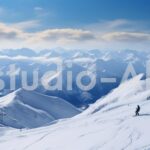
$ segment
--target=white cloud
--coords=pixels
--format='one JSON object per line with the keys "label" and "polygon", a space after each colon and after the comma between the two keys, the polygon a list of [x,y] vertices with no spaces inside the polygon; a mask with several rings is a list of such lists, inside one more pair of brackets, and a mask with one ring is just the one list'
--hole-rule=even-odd
{"label": "white cloud", "polygon": [[26,33],[25,33],[22,31],[18,29],[11,27],[8,26],[2,23],[0,23],[0,39],[3,40],[13,40],[20,39],[21,40],[26,38]]}
{"label": "white cloud", "polygon": [[150,34],[144,33],[127,32],[113,32],[111,33],[107,33],[102,36],[103,39],[107,41],[115,41],[130,42],[139,42],[146,41],[150,41]]}
{"label": "white cloud", "polygon": [[84,41],[88,40],[95,39],[95,37],[93,33],[92,32],[80,29],[71,29],[68,28],[64,29],[50,29],[36,33],[36,38],[40,40],[43,40],[50,41],[50,40],[54,41],[63,40],[61,39],[72,41]]}
{"label": "white cloud", "polygon": [[9,25],[12,27],[23,30],[33,29],[41,26],[40,21],[38,20],[28,20],[30,21],[25,21],[11,24]]}
{"label": "white cloud", "polygon": [[35,14],[37,18],[42,18],[47,16],[51,16],[51,17],[55,14],[50,11],[38,6],[37,6],[33,8],[34,12],[34,14]]}
{"label": "white cloud", "polygon": [[134,20],[119,19],[115,19],[117,20],[103,20],[96,23],[90,24],[85,26],[85,29],[95,32],[101,33],[114,32],[139,32],[143,33],[141,32],[146,32],[150,33],[150,28],[149,30],[150,22],[150,21],[145,21],[141,20],[135,21],[137,20],[132,21]]}
{"label": "white cloud", "polygon": [[[23,47],[48,48],[52,46],[64,46],[70,42],[69,44],[73,44],[73,42],[79,42],[78,44],[82,41],[90,40],[94,36],[88,31],[81,30],[75,29],[51,29],[38,32],[26,32],[14,25],[7,25],[3,23],[0,23],[0,48],[18,48]],[[20,25],[19,22],[18,24]]]}
{"label": "white cloud", "polygon": [[[150,45],[150,33],[147,32],[147,33],[140,31],[133,32],[133,31],[120,30],[120,26],[127,24],[127,20],[117,20],[112,23],[112,24],[107,22],[106,21],[105,26],[106,24],[112,29],[107,31],[107,28],[103,28],[99,29],[92,30],[91,28],[81,29],[68,28],[54,29],[48,29],[40,31],[34,32],[28,32],[27,29],[30,29],[39,25],[40,24],[37,20],[33,20],[31,21],[26,21],[7,25],[3,23],[0,23],[0,48],[17,48],[24,47],[40,49],[54,47],[76,48],[102,48],[107,47],[107,48],[111,47],[113,49],[114,47],[127,48],[133,47],[133,42],[135,47],[137,44],[137,48],[142,47],[146,47],[147,49]],[[104,27],[104,22],[101,27],[103,26]]]}
{"label": "white cloud", "polygon": [[7,61],[13,61],[11,62],[15,63],[15,61],[24,62],[32,62],[39,63],[37,62],[44,63],[50,63],[57,62],[61,62],[61,59],[58,57],[48,58],[43,56],[43,57],[38,56],[40,57],[34,57],[20,56],[13,56],[15,57],[5,56],[6,55],[2,56],[4,55],[0,56],[0,60]]}
{"label": "white cloud", "polygon": [[35,12],[36,11],[40,11],[44,9],[43,8],[38,6],[34,7]]}

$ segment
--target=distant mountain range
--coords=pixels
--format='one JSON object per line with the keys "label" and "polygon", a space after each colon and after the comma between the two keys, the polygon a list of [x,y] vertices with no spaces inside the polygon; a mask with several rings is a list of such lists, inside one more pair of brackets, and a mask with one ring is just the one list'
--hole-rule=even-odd
{"label": "distant mountain range", "polygon": [[[45,72],[50,71],[55,71],[57,67],[51,62],[62,60],[63,64],[63,70],[52,77],[45,77],[41,79],[47,83],[55,84],[56,80],[62,72],[63,81],[63,90],[57,90],[53,91],[45,90],[41,84],[41,82],[38,83],[38,87],[35,91],[51,96],[55,96],[64,99],[69,102],[78,107],[88,107],[89,104],[94,103],[98,99],[106,94],[119,85],[125,71],[129,63],[133,63],[132,64],[137,74],[146,72],[146,62],[150,57],[150,53],[147,51],[125,50],[115,51],[117,50],[69,50],[61,49],[45,50],[38,52],[34,50],[24,48],[22,49],[15,49],[17,50],[9,49],[0,51],[0,71],[4,72],[4,75],[1,75],[1,80],[5,81],[5,88],[1,92],[2,96],[7,94],[12,91],[10,91],[10,87],[8,73],[10,63],[11,64],[15,64],[17,69],[12,74],[16,74],[16,88],[18,89],[22,87],[21,82],[21,70],[28,71],[28,84],[32,84],[32,76],[33,70],[37,70],[39,73],[39,78],[41,78]],[[89,71],[96,75],[96,84],[94,88],[89,91],[82,91],[76,84],[76,76],[82,71]],[[72,90],[67,91],[67,72],[72,70],[72,76],[73,86]],[[118,81],[115,83],[101,83],[99,79],[103,77],[105,78],[110,77],[115,77]],[[83,80],[83,84],[87,85],[90,81],[88,77],[84,77]],[[68,64],[73,66],[69,67],[68,68]]]}

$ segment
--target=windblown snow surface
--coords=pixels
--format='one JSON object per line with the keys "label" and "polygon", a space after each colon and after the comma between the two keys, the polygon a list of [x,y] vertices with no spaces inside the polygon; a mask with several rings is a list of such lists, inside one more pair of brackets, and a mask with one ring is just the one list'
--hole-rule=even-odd
{"label": "windblown snow surface", "polygon": [[[17,129],[13,129],[4,127],[1,127],[0,132],[1,135],[0,140],[0,149],[15,150],[113,150],[146,150],[150,149],[150,100],[146,100],[150,95],[150,90],[146,90],[145,85],[145,81],[140,79],[143,77],[140,75],[133,79],[126,82],[122,84],[105,97],[102,98],[92,105],[84,112],[74,117],[69,119],[65,119],[58,121],[58,123],[43,127],[32,129],[24,129],[21,131]],[[140,116],[136,117],[134,115],[135,110],[137,105],[141,106]]]}

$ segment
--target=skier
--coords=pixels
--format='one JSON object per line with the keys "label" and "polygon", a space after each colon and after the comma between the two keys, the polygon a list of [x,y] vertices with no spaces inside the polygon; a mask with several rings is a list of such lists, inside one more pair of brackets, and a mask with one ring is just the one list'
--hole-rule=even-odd
{"label": "skier", "polygon": [[140,106],[138,104],[135,112],[136,117],[137,116],[139,116],[140,108]]}

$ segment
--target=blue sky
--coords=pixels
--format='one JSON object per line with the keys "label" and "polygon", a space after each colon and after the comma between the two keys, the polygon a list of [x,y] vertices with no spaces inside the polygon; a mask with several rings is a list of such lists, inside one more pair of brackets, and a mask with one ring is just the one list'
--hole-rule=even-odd
{"label": "blue sky", "polygon": [[[98,22],[102,20],[126,19],[133,20],[149,20],[150,18],[150,1],[148,0],[16,0],[12,1],[8,0],[0,0],[0,7],[11,13],[7,16],[3,15],[4,16],[0,16],[1,21],[8,22],[18,22],[26,20],[38,19],[43,20],[43,26],[47,26],[55,28],[58,27],[71,27],[69,26],[77,27],[79,26],[88,24]],[[40,8],[38,9],[35,8]],[[43,17],[42,15],[43,12]]]}
{"label": "blue sky", "polygon": [[[113,48],[136,48],[131,45],[131,41],[136,42],[138,44],[137,48],[140,48],[147,49],[149,45],[150,39],[149,33],[150,29],[150,0],[12,0],[14,1],[6,0],[0,0],[0,33],[2,33],[0,37],[3,41],[2,47],[7,47],[9,42],[12,47],[18,45],[18,41],[15,41],[14,39],[19,40],[20,44],[19,47],[39,47],[44,48],[55,47],[59,46],[71,48],[86,48],[88,42],[90,48],[110,48],[113,44]],[[38,41],[39,45],[35,46],[35,41]],[[139,45],[139,41],[142,41],[141,45]],[[14,40],[10,40],[12,36]]]}

